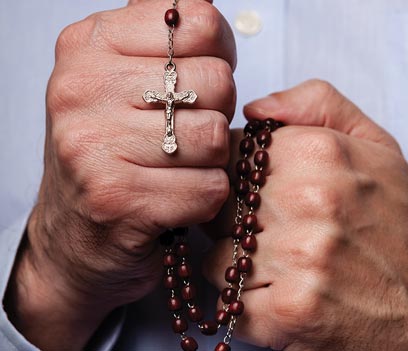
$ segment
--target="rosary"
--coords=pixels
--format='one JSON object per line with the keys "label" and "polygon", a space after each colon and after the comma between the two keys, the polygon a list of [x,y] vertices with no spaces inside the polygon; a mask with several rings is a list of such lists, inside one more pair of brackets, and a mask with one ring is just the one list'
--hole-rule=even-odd
{"label": "rosary", "polygon": [[[230,343],[238,318],[244,311],[244,304],[241,300],[247,275],[251,272],[253,264],[250,254],[256,251],[257,245],[256,235],[258,231],[257,218],[254,212],[260,207],[261,199],[259,192],[266,180],[264,169],[268,166],[269,155],[265,149],[270,146],[272,139],[271,133],[284,125],[270,118],[263,121],[253,120],[248,122],[244,129],[244,139],[240,142],[239,149],[242,158],[236,164],[238,180],[235,186],[236,198],[236,207],[235,222],[231,230],[232,244],[232,262],[225,272],[226,286],[221,293],[222,309],[216,312],[215,320],[204,320],[204,313],[195,302],[197,291],[194,285],[191,281],[192,269],[189,259],[191,252],[187,239],[187,228],[170,229],[160,236],[160,241],[164,248],[163,264],[165,269],[163,285],[169,292],[167,306],[172,315],[172,330],[181,336],[180,346],[183,351],[194,351],[198,349],[198,343],[194,338],[187,335],[188,325],[187,318],[196,325],[204,336],[215,335],[221,327],[226,327],[226,334],[222,341],[217,344],[214,351],[231,351]],[[195,103],[198,94],[191,90],[176,93],[175,89],[177,77],[176,66],[173,60],[174,54],[173,39],[174,31],[179,19],[179,14],[176,8],[179,0],[174,0],[172,9],[167,10],[165,14],[165,21],[169,28],[168,36],[169,42],[168,56],[169,60],[165,65],[164,81],[165,87],[165,93],[148,90],[143,95],[144,100],[149,103],[165,103],[165,131],[162,147],[163,151],[169,154],[174,153],[177,149],[176,137],[174,131],[174,125],[175,103]],[[253,154],[253,166],[249,160]]]}

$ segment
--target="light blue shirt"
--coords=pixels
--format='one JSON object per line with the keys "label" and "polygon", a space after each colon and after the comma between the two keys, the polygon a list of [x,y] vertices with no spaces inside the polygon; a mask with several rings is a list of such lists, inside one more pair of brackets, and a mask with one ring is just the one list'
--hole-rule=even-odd
{"label": "light blue shirt", "polygon": [[[235,30],[238,48],[238,66],[235,74],[238,90],[238,107],[233,126],[241,126],[245,123],[241,113],[243,104],[272,92],[288,88],[310,78],[319,78],[329,81],[359,106],[366,113],[395,136],[403,148],[404,154],[408,154],[408,0],[399,0],[215,0],[215,4],[224,14]],[[44,99],[47,80],[53,67],[54,43],[61,28],[93,12],[125,5],[125,1],[103,0],[95,1],[71,0],[22,0],[0,2],[0,101],[1,115],[0,138],[0,232],[0,287],[0,295],[3,296],[16,251],[25,226],[26,215],[35,202],[42,170],[42,162],[44,131]],[[106,333],[100,349],[108,349],[118,337],[116,350],[155,351],[178,351],[179,338],[170,331],[170,319],[165,307],[163,293],[159,290],[129,307],[124,323],[112,322]],[[4,311],[0,308],[0,350],[36,350],[14,328],[8,321]],[[237,17],[243,10],[255,10],[262,22],[262,30],[255,36],[244,36],[233,26]],[[215,299],[205,308],[213,313],[216,294],[210,287],[202,288],[205,301]],[[217,341],[199,338],[203,349],[212,349]],[[250,351],[258,349],[234,342],[233,351]]]}

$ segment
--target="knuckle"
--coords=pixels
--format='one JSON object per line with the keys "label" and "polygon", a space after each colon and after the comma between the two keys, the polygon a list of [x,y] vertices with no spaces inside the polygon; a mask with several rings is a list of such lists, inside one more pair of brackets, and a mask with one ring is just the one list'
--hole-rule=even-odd
{"label": "knuckle", "polygon": [[307,87],[314,91],[314,94],[316,94],[316,96],[320,97],[320,100],[325,100],[325,99],[336,91],[335,87],[327,81],[318,79],[313,79],[306,81],[306,83],[305,83]]}
{"label": "knuckle", "polygon": [[63,55],[71,53],[81,47],[87,41],[89,30],[89,20],[84,20],[71,24],[64,28],[60,34],[57,39],[55,50],[56,55],[57,59]]}
{"label": "knuckle", "polygon": [[212,174],[207,180],[207,184],[203,184],[205,191],[203,195],[203,202],[207,204],[205,213],[203,212],[204,219],[205,223],[214,219],[227,199],[229,194],[230,189],[228,177],[225,171],[221,169],[215,169],[211,170]]}
{"label": "knuckle", "polygon": [[342,208],[343,201],[342,196],[339,190],[338,184],[320,181],[319,183],[312,183],[292,185],[290,192],[291,195],[289,200],[293,205],[291,211],[293,211],[295,216],[302,218],[315,218],[332,222],[340,221],[342,216]]}
{"label": "knuckle", "polygon": [[223,18],[220,12],[214,7],[205,2],[200,2],[195,4],[195,8],[191,19],[195,27],[200,29],[199,35],[197,38],[200,45],[208,45],[209,42],[218,42],[222,37],[224,31],[223,26]]}
{"label": "knuckle", "polygon": [[71,166],[80,158],[84,156],[88,151],[90,142],[95,143],[97,136],[92,130],[88,130],[83,128],[79,128],[73,127],[65,128],[62,126],[58,128],[54,128],[53,133],[53,138],[57,157],[60,162],[64,167]]}
{"label": "knuckle", "polygon": [[229,158],[229,127],[228,122],[225,116],[220,113],[215,113],[202,128],[203,137],[209,141],[206,144],[207,149],[206,151],[213,166],[226,166],[228,162]]}
{"label": "knuckle", "polygon": [[349,163],[346,150],[341,140],[337,134],[331,131],[314,131],[312,132],[304,133],[298,137],[298,145],[301,145],[301,149],[316,160],[320,161],[320,163],[326,163],[332,166],[336,166]]}
{"label": "knuckle", "polygon": [[80,74],[71,71],[60,74],[55,74],[50,80],[47,91],[47,107],[52,116],[56,113],[63,112],[71,108],[82,106],[83,94],[86,90],[85,88],[86,84]]}

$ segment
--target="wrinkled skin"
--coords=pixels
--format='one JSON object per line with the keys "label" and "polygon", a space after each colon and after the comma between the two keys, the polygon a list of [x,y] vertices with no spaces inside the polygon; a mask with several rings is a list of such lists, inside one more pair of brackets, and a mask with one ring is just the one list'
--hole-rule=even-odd
{"label": "wrinkled skin", "polygon": [[[26,239],[21,248],[10,283],[6,300],[6,309],[13,323],[27,339],[44,350],[80,350],[105,317],[116,307],[139,299],[151,291],[161,277],[161,261],[157,238],[164,229],[209,221],[215,217],[230,193],[226,169],[229,157],[229,122],[234,114],[235,90],[232,73],[236,63],[234,41],[228,24],[211,4],[202,0],[180,1],[181,22],[177,30],[177,65],[179,72],[177,91],[192,89],[200,96],[196,103],[176,109],[176,132],[180,149],[173,158],[164,154],[160,146],[164,128],[163,106],[145,104],[141,96],[146,89],[163,90],[163,66],[165,61],[167,29],[162,18],[168,4],[159,0],[132,1],[127,8],[96,14],[65,29],[57,43],[55,69],[50,80],[47,96],[47,128],[44,175],[37,204],[29,220]],[[280,350],[407,350],[407,269],[408,173],[406,164],[395,141],[327,83],[312,80],[289,91],[276,94],[248,105],[244,111],[249,118],[275,117],[290,125],[274,133],[267,184],[262,190],[262,204],[258,214],[262,231],[258,235],[259,248],[254,257],[255,269],[249,278],[244,298],[246,310],[237,327],[237,336],[251,343]],[[223,270],[229,263],[230,239],[224,239],[227,229],[220,231],[205,274],[217,287],[223,288]],[[213,225],[229,227],[233,207],[230,200]],[[231,144],[234,151],[240,136],[233,132]],[[239,157],[233,152],[231,165]]]}
{"label": "wrinkled skin", "polygon": [[[310,81],[292,89],[270,96],[247,105],[245,111],[247,117],[264,119],[273,116],[289,125],[273,133],[273,142],[269,148],[270,160],[266,185],[261,190],[262,204],[257,214],[261,232],[257,234],[258,250],[253,256],[254,268],[248,279],[243,299],[246,307],[245,313],[238,323],[236,336],[250,343],[284,351],[351,350],[408,350],[408,167],[395,140],[365,116],[361,111],[326,82]],[[205,266],[207,278],[221,289],[225,287],[222,269],[230,264],[231,239],[220,239]],[[226,207],[218,219],[218,225],[224,225],[223,233],[227,234],[232,215]],[[233,136],[231,150],[235,150],[243,132],[237,131]]]}
{"label": "wrinkled skin", "polygon": [[236,94],[232,73],[236,63],[235,43],[229,25],[211,3],[201,0],[181,2],[178,7],[182,17],[177,29],[176,62],[179,72],[177,91],[194,89],[199,97],[194,105],[181,106],[177,109],[175,126],[180,150],[172,157],[161,150],[165,122],[163,106],[144,103],[142,96],[146,89],[164,91],[163,75],[167,52],[167,27],[163,17],[170,4],[159,0],[133,1],[126,8],[98,13],[66,28],[59,37],[56,47],[56,65],[49,82],[47,97],[47,129],[45,151],[45,168],[38,201],[29,221],[27,240],[21,251],[8,293],[8,310],[14,324],[32,342],[44,350],[77,349],[83,347],[102,320],[116,307],[140,299],[156,286],[162,275],[160,248],[156,239],[166,228],[184,226],[209,221],[217,214],[229,194],[229,181],[225,170],[229,156],[229,122],[234,114]]}

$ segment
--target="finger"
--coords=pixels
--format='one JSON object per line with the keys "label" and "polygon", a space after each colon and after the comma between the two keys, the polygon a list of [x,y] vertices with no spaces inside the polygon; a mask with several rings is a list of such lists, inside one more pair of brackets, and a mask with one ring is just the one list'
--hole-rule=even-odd
{"label": "finger", "polygon": [[[130,190],[135,203],[130,204],[131,211],[136,218],[149,218],[148,222],[157,225],[160,229],[187,226],[208,221],[215,217],[229,193],[228,180],[225,171],[221,169],[175,168],[165,169],[161,168],[133,167],[128,164],[124,168],[131,169],[129,180]],[[159,228],[145,228],[150,232]]]}
{"label": "finger", "polygon": [[[91,43],[93,50],[97,49],[129,56],[168,57],[167,39],[168,35],[168,27],[164,21],[164,15],[169,6],[166,2],[159,0],[150,1],[139,1],[131,6],[112,11],[100,12],[75,25],[69,27],[61,35],[57,48],[67,51],[78,47],[78,43],[87,46]],[[192,1],[180,1],[178,8],[180,15],[180,20],[174,34],[175,52],[176,57],[207,56],[220,57],[229,63],[233,69],[236,65],[236,48],[232,31],[226,20],[217,9],[206,1],[196,0]]]}
{"label": "finger", "polygon": [[[71,66],[71,62],[62,66],[64,70],[58,69],[54,72],[54,77],[50,82],[48,91],[57,96],[56,104],[61,107],[61,102],[68,103],[71,109],[83,110],[88,107],[90,101],[94,102],[96,108],[100,110],[114,112],[122,109],[124,104],[140,109],[164,109],[164,105],[160,103],[146,103],[143,99],[144,92],[148,90],[165,91],[163,78],[164,72],[163,60],[159,58],[151,58],[129,57],[108,55],[104,57],[103,63],[96,66],[92,62],[90,67],[83,66],[79,69],[66,69]],[[225,115],[231,120],[235,112],[236,90],[231,68],[224,60],[212,57],[198,57],[177,59],[179,70],[176,88],[177,92],[188,90],[194,90],[198,97],[194,104],[178,104],[177,109],[185,107],[189,109],[202,109],[219,111]],[[70,61],[70,56],[65,59]]]}
{"label": "finger", "polygon": [[332,86],[328,83],[316,80],[312,80],[299,85],[289,90],[273,94],[267,97],[253,102],[244,107],[244,112],[247,118],[258,118],[262,119],[270,117],[276,118],[289,125],[305,125],[327,127],[352,136],[383,144],[400,152],[400,148],[394,139],[383,129],[370,119],[356,106],[350,101],[342,95]]}
{"label": "finger", "polygon": [[129,162],[148,167],[220,167],[225,168],[228,162],[229,154],[229,127],[225,116],[218,112],[203,110],[180,110],[176,112],[175,123],[175,132],[177,139],[178,149],[175,154],[170,156],[164,153],[161,146],[165,131],[165,119],[163,111],[132,111],[127,115],[112,121],[112,126],[115,130],[114,134],[108,137],[110,142],[120,146],[120,156]]}

